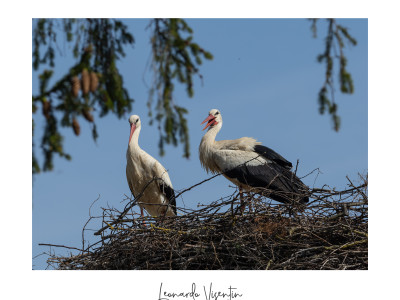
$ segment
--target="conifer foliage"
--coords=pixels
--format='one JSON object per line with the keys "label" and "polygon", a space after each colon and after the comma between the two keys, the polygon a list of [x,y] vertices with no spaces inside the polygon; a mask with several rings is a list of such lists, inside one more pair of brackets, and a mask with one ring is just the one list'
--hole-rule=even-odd
{"label": "conifer foliage", "polygon": [[[53,170],[53,160],[55,153],[68,160],[72,158],[64,149],[63,137],[59,127],[70,127],[77,137],[80,133],[80,122],[85,120],[91,124],[93,140],[97,139],[96,120],[93,111],[99,111],[98,117],[102,117],[110,113],[120,118],[127,112],[131,111],[134,100],[129,94],[117,64],[126,54],[126,46],[134,46],[134,38],[123,21],[111,19],[33,19],[33,70],[39,72],[39,91],[37,95],[32,95],[33,127],[33,136],[38,129],[35,129],[35,114],[41,109],[46,122],[40,147],[43,152],[44,162],[41,166],[34,152],[34,144],[32,155],[32,174]],[[174,103],[173,95],[174,81],[186,84],[188,96],[194,96],[192,75],[199,72],[198,66],[202,63],[202,58],[212,59],[212,55],[193,42],[192,29],[181,19],[154,19],[150,24],[153,31],[151,38],[153,57],[154,84],[150,94],[160,95],[154,108],[151,97],[148,103],[150,116],[155,109],[157,121],[164,124],[160,132],[160,149],[163,154],[163,143],[178,144],[178,140],[184,144],[184,156],[189,158],[189,134],[185,117],[186,109]],[[65,42],[71,49],[77,61],[62,77],[53,79],[54,71],[56,67],[56,56],[61,48],[69,49],[69,47],[59,47]]]}
{"label": "conifer foliage", "polygon": [[[63,137],[59,127],[70,127],[77,137],[80,133],[80,122],[86,121],[91,125],[93,140],[97,139],[96,119],[110,113],[120,118],[126,113],[131,111],[134,100],[128,91],[117,64],[126,54],[126,47],[133,47],[135,40],[124,21],[112,19],[33,19],[32,43],[33,49],[32,56],[33,70],[39,73],[39,90],[36,95],[32,95],[32,135],[37,134],[39,129],[35,127],[35,118],[42,112],[45,122],[40,148],[43,153],[43,163],[40,163],[35,154],[35,144],[32,148],[32,174],[52,170],[54,154],[70,161],[71,155],[65,152]],[[194,96],[193,80],[196,75],[202,80],[199,68],[204,60],[212,60],[214,56],[194,41],[192,28],[182,19],[153,19],[147,28],[151,30],[152,62],[153,81],[149,93],[148,105],[151,122],[157,121],[160,129],[159,144],[160,154],[164,155],[164,144],[183,145],[183,156],[188,158],[190,154],[189,132],[185,115],[189,112],[184,107],[178,104],[174,96],[175,83],[185,86],[188,97]],[[319,110],[322,115],[327,111],[332,117],[334,128],[338,132],[340,125],[340,119],[337,112],[338,106],[334,98],[334,65],[337,60],[339,65],[338,72],[341,92],[351,94],[354,90],[353,80],[347,68],[347,59],[344,53],[345,43],[356,45],[356,41],[349,33],[348,29],[338,24],[336,19],[328,19],[328,31],[325,40],[325,50],[318,57],[318,61],[326,65],[324,83],[318,94]],[[56,55],[71,50],[76,61],[66,73],[55,79]],[[314,37],[317,31],[317,19],[311,19]]]}
{"label": "conifer foliage", "polygon": [[[358,42],[349,33],[348,29],[338,24],[335,19],[327,19],[328,23],[328,31],[325,40],[325,51],[317,57],[318,62],[326,64],[325,79],[323,85],[318,95],[319,109],[320,114],[324,114],[327,110],[332,118],[334,130],[339,132],[340,124],[340,118],[337,113],[338,106],[334,98],[334,80],[333,78],[335,57],[339,63],[339,73],[340,91],[343,93],[352,94],[354,90],[353,80],[351,75],[347,69],[347,59],[344,54],[345,42],[347,41],[349,45],[355,46]],[[317,29],[316,24],[318,19],[312,19],[312,30],[314,34],[316,38]],[[330,98],[328,92],[330,92]]]}

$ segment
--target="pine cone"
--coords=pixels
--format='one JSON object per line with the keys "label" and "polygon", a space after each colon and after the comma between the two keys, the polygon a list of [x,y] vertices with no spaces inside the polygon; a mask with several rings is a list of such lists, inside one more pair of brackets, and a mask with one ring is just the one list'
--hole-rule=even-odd
{"label": "pine cone", "polygon": [[87,121],[92,122],[94,121],[94,117],[93,116],[90,112],[89,110],[85,109],[84,110],[83,108],[82,113],[84,117]]}
{"label": "pine cone", "polygon": [[78,77],[76,76],[75,75],[72,79],[72,89],[71,91],[73,96],[76,97],[77,97],[81,88],[80,81]]}
{"label": "pine cone", "polygon": [[92,44],[90,44],[83,50],[86,52],[91,53],[93,51],[93,47]]}
{"label": "pine cone", "polygon": [[82,91],[85,96],[89,91],[90,85],[90,78],[88,70],[86,68],[84,69],[83,69],[81,74],[82,86]]}
{"label": "pine cone", "polygon": [[80,132],[80,126],[77,120],[75,119],[77,118],[73,118],[73,120],[72,124],[73,130],[76,136],[79,136]]}
{"label": "pine cone", "polygon": [[50,115],[49,115],[51,108],[50,102],[46,100],[42,102],[42,112],[46,119],[49,119]]}
{"label": "pine cone", "polygon": [[90,90],[92,93],[95,92],[98,87],[98,85],[99,83],[97,74],[95,72],[91,72],[90,75]]}

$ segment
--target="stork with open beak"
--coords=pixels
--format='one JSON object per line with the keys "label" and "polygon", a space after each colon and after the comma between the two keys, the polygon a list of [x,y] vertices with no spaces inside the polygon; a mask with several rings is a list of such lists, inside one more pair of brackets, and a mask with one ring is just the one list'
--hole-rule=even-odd
{"label": "stork with open beak", "polygon": [[227,140],[215,141],[216,136],[222,127],[222,117],[220,111],[216,109],[212,109],[207,117],[201,124],[207,123],[203,130],[208,129],[201,141],[199,149],[200,162],[207,172],[220,173],[234,184],[238,186],[241,200],[243,190],[252,191],[263,194],[272,199],[284,203],[304,203],[308,202],[308,198],[307,194],[308,188],[291,170],[292,164],[276,152],[250,137],[244,137],[233,140]]}
{"label": "stork with open beak", "polygon": [[126,170],[126,174],[129,187],[135,198],[143,193],[138,202],[141,212],[141,216],[144,217],[143,208],[152,216],[176,216],[176,204],[175,193],[170,178],[166,169],[155,159],[139,147],[138,141],[141,128],[141,122],[139,116],[133,115],[129,117],[130,129],[130,134],[128,147],[126,155],[127,161]]}

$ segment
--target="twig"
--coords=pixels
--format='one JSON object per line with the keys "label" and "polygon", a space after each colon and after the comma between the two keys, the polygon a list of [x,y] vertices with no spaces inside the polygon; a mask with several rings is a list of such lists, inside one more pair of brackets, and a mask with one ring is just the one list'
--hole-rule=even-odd
{"label": "twig", "polygon": [[[238,210],[240,206],[236,189],[232,194],[221,197],[208,204],[199,204],[196,209],[182,208],[183,215],[165,219],[161,222],[160,218],[145,218],[149,226],[144,228],[137,221],[137,213],[128,211],[132,202],[128,203],[122,212],[112,207],[101,208],[102,216],[103,224],[108,224],[101,234],[97,242],[87,247],[82,254],[63,257],[50,252],[48,262],[49,266],[58,269],[157,269],[225,269],[229,270],[238,269],[248,270],[253,269],[368,269],[368,201],[363,201],[362,194],[367,195],[368,184],[366,180],[359,186],[353,186],[344,190],[337,190],[324,187],[313,190],[313,200],[311,204],[299,209],[265,199],[262,195],[250,193],[245,196],[245,201],[252,201],[253,209],[242,214]],[[60,247],[82,251],[81,249],[59,245],[41,244],[49,246]],[[138,196],[133,202],[138,205],[140,200]],[[96,217],[90,213],[90,218]]]}

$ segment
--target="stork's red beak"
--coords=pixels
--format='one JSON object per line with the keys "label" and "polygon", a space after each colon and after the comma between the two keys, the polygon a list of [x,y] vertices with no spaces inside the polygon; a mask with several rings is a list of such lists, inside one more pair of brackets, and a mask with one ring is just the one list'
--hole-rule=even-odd
{"label": "stork's red beak", "polygon": [[218,122],[215,121],[215,116],[214,116],[210,114],[201,124],[205,124],[203,123],[208,122],[204,128],[202,129],[204,130],[210,126],[213,125],[217,124]]}
{"label": "stork's red beak", "polygon": [[131,139],[136,128],[136,125],[135,124],[131,124],[130,135],[129,139],[129,143],[130,143]]}

